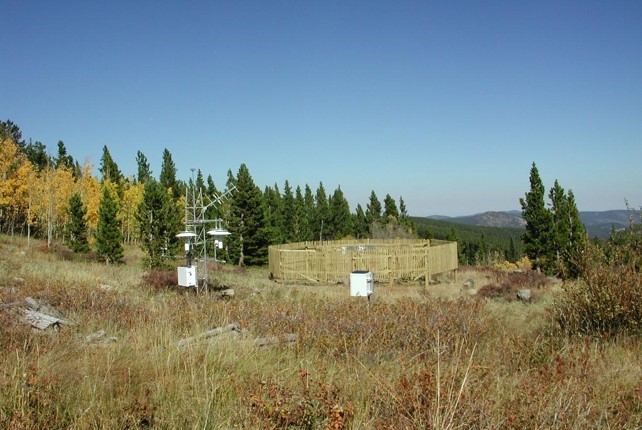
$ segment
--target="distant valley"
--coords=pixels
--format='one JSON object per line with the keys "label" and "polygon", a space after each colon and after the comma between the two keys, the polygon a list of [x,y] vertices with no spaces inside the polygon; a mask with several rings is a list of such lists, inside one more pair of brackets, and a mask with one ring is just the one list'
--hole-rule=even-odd
{"label": "distant valley", "polygon": [[[635,211],[631,212],[627,210],[609,210],[607,211],[580,211],[580,217],[587,229],[589,237],[607,238],[610,234],[613,228],[618,229],[629,227],[629,217],[632,216],[636,222],[640,221],[639,213]],[[489,211],[467,216],[452,217],[436,215],[429,216],[427,218],[451,223],[475,226],[524,229],[526,224],[519,211],[515,210],[513,211]]]}

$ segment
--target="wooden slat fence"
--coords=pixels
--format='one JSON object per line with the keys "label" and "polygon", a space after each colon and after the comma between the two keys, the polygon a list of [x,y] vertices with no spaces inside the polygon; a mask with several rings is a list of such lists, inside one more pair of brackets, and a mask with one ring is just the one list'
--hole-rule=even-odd
{"label": "wooden slat fence", "polygon": [[338,282],[348,282],[350,273],[357,270],[366,270],[374,273],[375,281],[392,283],[396,281],[422,279],[427,283],[432,275],[452,271],[458,269],[457,243],[445,241],[400,239],[396,240],[353,240],[293,243],[269,246],[269,268],[272,278],[280,280],[305,280],[325,283]]}

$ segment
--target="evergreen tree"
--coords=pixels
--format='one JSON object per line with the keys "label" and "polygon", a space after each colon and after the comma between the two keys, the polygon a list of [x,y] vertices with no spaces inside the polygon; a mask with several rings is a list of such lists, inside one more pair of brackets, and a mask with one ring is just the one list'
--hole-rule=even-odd
{"label": "evergreen tree", "polygon": [[388,193],[384,200],[384,210],[383,219],[385,223],[386,223],[392,220],[397,221],[399,218],[399,212],[395,200]]}
{"label": "evergreen tree", "polygon": [[283,221],[282,198],[277,184],[275,184],[273,188],[266,186],[263,197],[265,206],[266,232],[269,244],[279,244],[284,243],[284,235],[282,230],[284,225]]}
{"label": "evergreen tree", "polygon": [[569,226],[567,239],[568,243],[566,252],[563,256],[565,269],[564,276],[574,278],[580,276],[580,266],[582,254],[588,242],[588,238],[585,227],[579,216],[579,212],[577,208],[572,190],[568,191],[565,207]]}
{"label": "evergreen tree", "polygon": [[327,233],[327,225],[329,221],[329,210],[328,197],[321,181],[315,195],[315,208],[313,220],[313,232],[315,240],[326,240],[330,237]]}
{"label": "evergreen tree", "polygon": [[52,164],[53,162],[47,153],[46,149],[46,145],[40,142],[36,141],[35,143],[30,142],[25,146],[24,151],[25,154],[33,166],[40,172]]}
{"label": "evergreen tree", "polygon": [[351,234],[353,229],[352,222],[352,218],[348,202],[339,186],[334,192],[329,202],[329,212],[328,233],[328,237],[335,240],[341,239]]}
{"label": "evergreen tree", "polygon": [[197,170],[196,180],[195,184],[197,193],[201,192],[205,193],[206,191],[206,187],[203,175],[200,169]]}
{"label": "evergreen tree", "polygon": [[281,208],[282,233],[283,235],[282,239],[284,243],[294,242],[295,232],[295,201],[293,192],[288,180],[285,181],[285,182]]}
{"label": "evergreen tree", "polygon": [[357,204],[356,210],[353,219],[353,233],[354,237],[360,239],[369,237],[369,229],[365,212],[360,204]]}
{"label": "evergreen tree", "polygon": [[226,185],[226,189],[230,190],[234,188],[236,186],[237,180],[234,175],[231,169],[228,169],[227,176]]}
{"label": "evergreen tree", "polygon": [[401,223],[403,224],[408,218],[408,214],[406,206],[402,196],[400,196],[399,201],[399,218]]}
{"label": "evergreen tree", "polygon": [[167,190],[157,181],[152,178],[144,184],[143,199],[139,205],[136,217],[139,223],[142,237],[141,247],[147,254],[145,263],[151,268],[164,266],[163,254],[172,254],[178,250],[179,242],[175,236],[181,229],[181,213],[170,197]]}
{"label": "evergreen tree", "polygon": [[416,236],[416,227],[414,221],[408,214],[406,206],[404,200],[400,195],[399,202],[399,221],[401,225],[407,227],[408,233],[412,236]]}
{"label": "evergreen tree", "polygon": [[519,258],[518,254],[513,237],[511,235],[508,249],[505,253],[505,258],[508,262],[512,263],[516,263],[517,262]]}
{"label": "evergreen tree", "polygon": [[76,253],[85,253],[90,250],[88,242],[88,231],[86,219],[87,210],[83,204],[80,195],[77,193],[71,196],[68,207],[69,223],[67,227],[69,235],[68,244],[71,250]]}
{"label": "evergreen tree", "polygon": [[7,139],[11,140],[15,144],[21,149],[25,148],[25,143],[22,139],[22,133],[18,125],[17,125],[8,119],[7,121],[0,121],[0,141]]}
{"label": "evergreen tree", "polygon": [[102,176],[102,181],[109,180],[115,184],[120,184],[122,179],[122,175],[117,165],[113,159],[106,145],[103,148],[103,156],[102,154],[99,170]]}
{"label": "evergreen tree", "polygon": [[535,163],[533,163],[530,173],[530,191],[526,193],[525,198],[520,198],[520,202],[522,207],[522,215],[526,223],[526,233],[522,236],[523,250],[526,255],[532,261],[535,268],[539,268],[545,271],[549,271],[551,266],[551,232],[553,228],[553,220],[551,214],[547,209],[544,201],[545,189],[540,177]]}
{"label": "evergreen tree", "polygon": [[295,192],[294,209],[294,234],[293,241],[298,242],[303,241],[307,234],[307,229],[309,228],[309,224],[306,215],[304,198],[300,186],[297,186]]}
{"label": "evergreen tree", "polygon": [[304,217],[306,221],[304,231],[303,229],[302,234],[301,241],[314,241],[315,239],[314,229],[315,215],[315,203],[311,188],[307,183],[305,186],[303,200],[303,207]]}
{"label": "evergreen tree", "polygon": [[233,233],[228,240],[229,246],[230,258],[240,266],[264,265],[267,261],[268,238],[266,232],[265,207],[261,191],[255,184],[246,165],[242,163],[235,179],[236,189],[231,200],[229,230]]}
{"label": "evergreen tree", "polygon": [[96,250],[99,255],[104,258],[107,264],[112,263],[122,263],[123,255],[122,234],[117,217],[118,209],[116,202],[112,197],[107,187],[103,187],[103,193],[98,215],[99,216],[96,234]]}
{"label": "evergreen tree", "polygon": [[137,151],[136,159],[137,165],[137,181],[142,184],[144,184],[152,178],[152,172],[150,168],[150,165],[146,157],[141,151]]}
{"label": "evergreen tree", "polygon": [[570,231],[570,220],[568,216],[567,198],[564,190],[556,179],[549,193],[549,198],[551,202],[551,206],[552,228],[550,232],[550,251],[555,263],[551,264],[550,268],[555,274],[560,275],[564,270],[564,257],[568,251]]}
{"label": "evergreen tree", "polygon": [[68,169],[74,169],[74,162],[73,157],[67,154],[67,150],[62,139],[58,143],[58,154],[55,160],[54,165],[57,170],[61,166]]}
{"label": "evergreen tree", "polygon": [[382,223],[382,205],[373,189],[370,196],[369,202],[366,206],[366,210],[365,212],[368,224],[370,226],[376,222]]}
{"label": "evergreen tree", "polygon": [[486,265],[490,264],[489,258],[490,254],[490,250],[484,235],[482,232],[479,242],[475,259],[477,264]]}
{"label": "evergreen tree", "polygon": [[182,196],[184,194],[182,188],[176,178],[177,170],[173,161],[172,156],[169,150],[165,147],[162,157],[162,164],[160,176],[160,182],[164,187],[166,189],[171,190],[172,195],[175,200]]}

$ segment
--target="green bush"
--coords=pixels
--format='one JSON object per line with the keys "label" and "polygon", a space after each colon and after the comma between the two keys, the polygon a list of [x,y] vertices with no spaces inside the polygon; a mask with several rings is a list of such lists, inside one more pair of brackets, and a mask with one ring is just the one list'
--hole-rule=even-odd
{"label": "green bush", "polygon": [[553,311],[562,329],[570,335],[595,335],[607,337],[619,334],[629,334],[638,335],[642,334],[642,277],[641,269],[642,257],[642,230],[639,225],[632,224],[629,230],[614,233],[609,241],[602,246],[598,244],[589,244],[582,253],[579,264],[581,272],[578,282],[565,284],[563,296],[554,304]]}

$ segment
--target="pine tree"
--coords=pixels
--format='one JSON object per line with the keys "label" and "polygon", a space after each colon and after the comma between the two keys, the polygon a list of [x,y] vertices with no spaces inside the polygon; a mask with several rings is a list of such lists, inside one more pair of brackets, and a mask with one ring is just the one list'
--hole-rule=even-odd
{"label": "pine tree", "polygon": [[19,126],[14,123],[9,119],[6,121],[0,121],[0,142],[6,140],[10,140],[20,149],[25,148],[25,143],[22,139],[22,133]]}
{"label": "pine tree", "polygon": [[328,224],[330,215],[329,210],[328,197],[321,181],[315,195],[315,208],[313,220],[313,232],[315,240],[326,240],[330,237],[327,232],[327,224]]}
{"label": "pine tree", "polygon": [[336,240],[344,238],[348,236],[352,233],[352,218],[348,202],[339,186],[334,192],[329,202],[329,211],[328,236],[332,239]]}
{"label": "pine tree", "polygon": [[279,244],[284,243],[283,222],[282,198],[277,184],[275,184],[273,188],[266,186],[263,195],[265,211],[266,229],[269,244]]}
{"label": "pine tree", "polygon": [[56,169],[62,167],[74,170],[74,162],[73,157],[67,154],[67,150],[62,139],[58,143],[58,154],[55,160],[54,165]]}
{"label": "pine tree", "polygon": [[570,230],[570,221],[567,215],[568,211],[567,204],[569,204],[564,190],[556,179],[549,193],[549,198],[551,202],[551,206],[550,210],[552,219],[552,228],[550,232],[550,250],[554,260],[551,264],[550,269],[557,275],[563,274],[564,268],[564,256],[568,253]]}
{"label": "pine tree", "polygon": [[294,242],[295,232],[295,201],[293,192],[288,180],[285,181],[281,210],[282,231],[283,235],[282,239],[284,243]]}
{"label": "pine tree", "polygon": [[140,225],[141,235],[141,248],[147,253],[146,264],[151,268],[164,266],[163,254],[174,254],[178,249],[179,243],[175,236],[181,229],[181,212],[171,198],[167,191],[159,182],[152,178],[145,183],[144,187],[143,198],[137,210],[137,219]]}
{"label": "pine tree", "polygon": [[103,187],[103,193],[99,211],[99,216],[96,234],[96,250],[98,254],[104,258],[107,264],[112,263],[122,263],[123,255],[122,235],[117,218],[118,208],[107,187]]}
{"label": "pine tree", "polygon": [[137,182],[144,184],[152,178],[152,172],[150,168],[150,165],[146,157],[141,151],[137,151],[136,159],[137,165]]}
{"label": "pine tree", "polygon": [[553,226],[553,220],[551,214],[547,209],[544,201],[545,189],[540,177],[535,163],[533,163],[530,173],[530,191],[525,194],[525,198],[520,198],[520,202],[522,207],[522,215],[526,223],[526,232],[522,237],[523,247],[523,251],[532,262],[534,267],[545,271],[549,271],[551,266],[551,233]]}
{"label": "pine tree", "polygon": [[200,169],[198,169],[197,172],[195,184],[196,188],[196,192],[204,192],[206,191],[206,187],[203,175]]}
{"label": "pine tree", "polygon": [[68,240],[68,244],[71,250],[76,253],[85,253],[90,250],[88,242],[88,229],[86,219],[85,219],[87,212],[86,208],[83,204],[79,194],[75,193],[69,200],[68,213],[70,220],[67,227],[69,236]]}
{"label": "pine tree", "polygon": [[568,235],[567,239],[568,243],[567,251],[563,257],[565,265],[565,276],[574,278],[580,276],[580,268],[581,256],[588,242],[588,239],[585,227],[579,216],[579,212],[577,208],[572,190],[568,191],[565,208],[569,226]]}
{"label": "pine tree", "polygon": [[384,210],[383,219],[386,223],[392,220],[398,221],[399,217],[399,212],[395,200],[388,193],[384,200]]}
{"label": "pine tree", "polygon": [[382,223],[382,205],[373,189],[370,196],[369,202],[366,206],[366,210],[365,212],[368,224],[370,226],[376,222]]}
{"label": "pine tree", "polygon": [[298,242],[303,241],[306,235],[306,231],[308,228],[308,221],[306,217],[304,205],[304,198],[300,186],[297,186],[295,191],[294,208],[294,234],[293,241]]}
{"label": "pine tree", "polygon": [[265,209],[262,192],[255,184],[246,165],[242,163],[235,179],[236,189],[231,200],[229,229],[232,234],[228,240],[229,246],[230,258],[240,266],[246,266],[261,265],[267,263],[267,249],[269,244],[266,230]]}
{"label": "pine tree", "polygon": [[508,249],[505,253],[505,260],[511,263],[516,263],[519,258],[515,243],[513,238],[511,235]]}
{"label": "pine tree", "polygon": [[172,156],[168,149],[165,147],[162,157],[162,164],[160,176],[160,182],[165,188],[171,190],[173,198],[177,199],[184,194],[182,188],[176,178],[177,170],[173,161]]}
{"label": "pine tree", "polygon": [[357,204],[356,210],[353,219],[353,233],[354,237],[360,239],[369,237],[369,230],[366,216],[364,211],[361,205]]}
{"label": "pine tree", "polygon": [[408,232],[411,236],[415,236],[416,228],[415,224],[412,218],[408,214],[406,206],[404,200],[400,195],[399,202],[399,221],[402,226],[407,227]]}
{"label": "pine tree", "polygon": [[314,228],[315,207],[314,198],[311,188],[307,183],[304,188],[303,203],[303,207],[304,217],[306,221],[306,225],[304,231],[303,229],[302,234],[301,241],[315,241]]}
{"label": "pine tree", "polygon": [[402,196],[400,196],[399,201],[399,215],[400,223],[404,224],[404,223],[408,218],[408,214],[406,206]]}
{"label": "pine tree", "polygon": [[117,165],[113,159],[106,145],[103,148],[103,154],[101,158],[101,162],[99,170],[102,175],[102,181],[109,180],[115,184],[119,184],[122,179],[122,175]]}
{"label": "pine tree", "polygon": [[46,147],[47,146],[38,141],[34,142],[35,143],[30,142],[25,146],[24,151],[28,159],[32,164],[39,172],[52,165],[53,161],[47,153]]}

